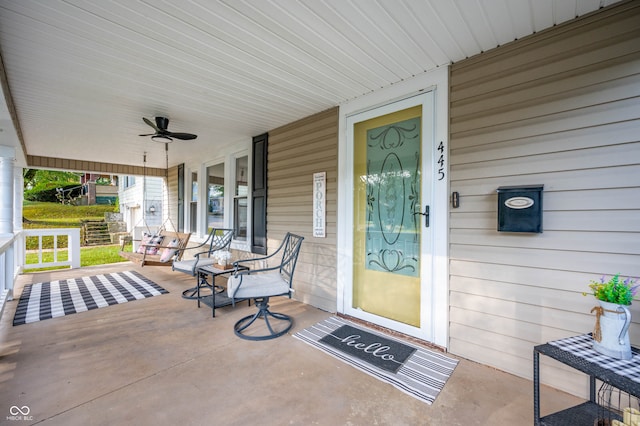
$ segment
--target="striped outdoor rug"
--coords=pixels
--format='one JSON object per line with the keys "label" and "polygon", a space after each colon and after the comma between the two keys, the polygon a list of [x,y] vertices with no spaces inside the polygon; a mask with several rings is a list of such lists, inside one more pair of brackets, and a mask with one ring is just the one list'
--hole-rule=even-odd
{"label": "striped outdoor rug", "polygon": [[[441,353],[422,348],[369,329],[365,329],[355,324],[337,317],[332,317],[294,334],[295,337],[381,380],[418,399],[430,404],[434,401],[457,365],[458,361]],[[398,363],[399,367],[385,367],[375,358]],[[366,356],[356,355],[357,351],[370,355],[371,363],[365,360]],[[339,345],[335,343],[327,344],[331,340],[343,343],[344,348],[338,349]],[[395,356],[399,353],[404,353],[401,357]],[[345,335],[341,330],[348,330]],[[393,342],[400,345],[396,348]],[[352,331],[359,328],[359,332]],[[405,360],[405,353],[409,353]],[[411,348],[407,352],[406,347]]]}
{"label": "striped outdoor rug", "polygon": [[128,271],[115,273],[26,285],[24,288],[17,307],[13,322],[14,326],[67,315],[168,293],[165,289],[135,271]]}

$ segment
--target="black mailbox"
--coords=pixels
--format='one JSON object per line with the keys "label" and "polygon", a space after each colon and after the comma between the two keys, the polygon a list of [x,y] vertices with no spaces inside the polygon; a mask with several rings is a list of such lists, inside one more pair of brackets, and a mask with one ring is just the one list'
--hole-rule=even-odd
{"label": "black mailbox", "polygon": [[534,186],[520,186],[500,187],[497,189],[498,195],[498,231],[507,232],[517,232],[542,233],[542,195],[543,185],[536,185]]}

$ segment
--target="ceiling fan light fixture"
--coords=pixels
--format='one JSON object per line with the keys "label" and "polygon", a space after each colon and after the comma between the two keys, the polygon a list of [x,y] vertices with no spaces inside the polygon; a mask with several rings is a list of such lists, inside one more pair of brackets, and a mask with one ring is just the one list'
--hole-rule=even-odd
{"label": "ceiling fan light fixture", "polygon": [[171,142],[174,140],[168,136],[164,135],[154,135],[150,137],[152,138],[151,139],[156,142],[163,142],[161,143]]}

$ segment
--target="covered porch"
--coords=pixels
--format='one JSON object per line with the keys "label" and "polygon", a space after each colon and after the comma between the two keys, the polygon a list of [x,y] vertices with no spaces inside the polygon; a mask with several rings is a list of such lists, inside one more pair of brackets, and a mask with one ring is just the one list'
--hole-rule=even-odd
{"label": "covered porch", "polygon": [[[479,425],[484,424],[509,425],[532,424],[533,417],[531,381],[461,358],[458,366],[433,405],[426,404],[294,338],[292,334],[332,315],[307,304],[284,298],[272,300],[279,311],[292,315],[295,322],[290,333],[278,339],[258,343],[239,339],[233,334],[233,323],[255,308],[245,304],[217,309],[215,319],[207,307],[197,309],[195,301],[182,299],[181,291],[193,284],[191,277],[160,267],[139,267],[128,262],[96,267],[21,275],[16,286],[15,299],[9,303],[0,323],[0,399],[3,403],[0,424],[6,420],[11,406],[29,407],[32,423],[75,425],[150,424],[305,424]],[[134,269],[168,290],[169,294],[18,326],[12,326],[13,315],[25,284],[86,276]],[[542,393],[542,414],[578,403],[578,398],[545,386]]]}

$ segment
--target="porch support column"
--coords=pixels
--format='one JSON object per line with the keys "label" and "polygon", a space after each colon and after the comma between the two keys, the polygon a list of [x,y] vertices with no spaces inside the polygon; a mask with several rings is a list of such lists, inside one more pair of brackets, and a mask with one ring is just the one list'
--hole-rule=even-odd
{"label": "porch support column", "polygon": [[12,237],[14,229],[14,183],[15,155],[10,155],[15,152],[12,147],[0,146],[0,236]]}
{"label": "porch support column", "polygon": [[0,291],[0,316],[3,312],[7,301],[13,300],[13,288],[15,276],[15,250],[14,231],[13,227],[14,221],[14,212],[15,198],[14,187],[15,149],[11,147],[0,145],[0,241],[3,245],[7,245],[0,254]]}
{"label": "porch support column", "polygon": [[14,201],[13,224],[13,233],[23,231],[22,215],[22,211],[23,205],[22,201],[24,196],[24,187],[23,168],[14,165],[13,190]]}

